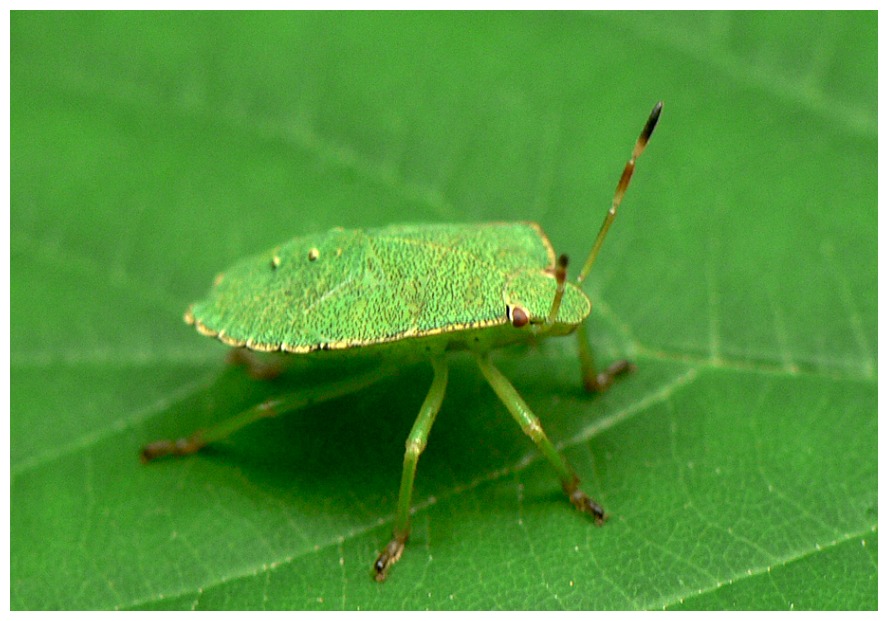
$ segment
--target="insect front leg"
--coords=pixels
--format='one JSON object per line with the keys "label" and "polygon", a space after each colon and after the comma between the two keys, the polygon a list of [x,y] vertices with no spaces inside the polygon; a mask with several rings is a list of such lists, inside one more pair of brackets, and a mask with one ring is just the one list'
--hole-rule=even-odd
{"label": "insect front leg", "polygon": [[399,560],[409,536],[411,517],[411,502],[415,476],[418,460],[427,443],[428,436],[444,397],[448,373],[444,357],[432,359],[434,379],[407,440],[399,496],[397,514],[392,539],[378,557],[373,566],[375,580],[380,582],[385,580],[389,568]]}
{"label": "insect front leg", "polygon": [[494,391],[521,427],[525,434],[530,437],[556,471],[561,481],[564,490],[573,505],[579,510],[592,515],[598,525],[602,524],[606,518],[604,508],[579,489],[579,479],[567,461],[558,451],[545,434],[538,419],[505,376],[495,368],[486,356],[478,356],[477,361],[482,372]]}
{"label": "insect front leg", "polygon": [[635,366],[627,360],[620,360],[613,363],[603,372],[597,372],[592,351],[589,345],[586,324],[582,323],[576,331],[578,350],[580,360],[583,386],[587,392],[605,392],[611,385],[616,377],[635,370]]}

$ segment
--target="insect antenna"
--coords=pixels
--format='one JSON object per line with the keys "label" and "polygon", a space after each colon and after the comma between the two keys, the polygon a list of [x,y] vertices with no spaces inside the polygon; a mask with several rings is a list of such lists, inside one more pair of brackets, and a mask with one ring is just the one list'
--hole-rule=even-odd
{"label": "insect antenna", "polygon": [[582,283],[590,271],[596,259],[608,231],[616,215],[618,208],[622,201],[635,168],[636,160],[644,150],[657,123],[664,103],[660,101],[654,107],[636,143],[631,156],[624,169],[616,188],[611,207],[606,216],[590,252],[577,279],[577,284]]}
{"label": "insect antenna", "polygon": [[555,268],[554,274],[556,279],[557,285],[556,293],[554,297],[553,302],[545,323],[545,329],[551,327],[554,323],[563,298],[565,287],[566,273],[568,262],[568,258],[566,254],[562,254],[559,258]]}

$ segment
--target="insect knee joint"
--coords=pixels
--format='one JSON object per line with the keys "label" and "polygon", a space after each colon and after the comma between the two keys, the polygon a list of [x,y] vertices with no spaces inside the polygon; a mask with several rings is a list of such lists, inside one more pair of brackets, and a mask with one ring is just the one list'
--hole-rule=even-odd
{"label": "insect knee joint", "polygon": [[410,438],[406,443],[405,461],[410,460],[417,460],[425,448],[426,443],[420,440]]}
{"label": "insect knee joint", "polygon": [[540,424],[538,419],[534,419],[525,426],[523,428],[524,433],[530,437],[535,443],[545,437],[545,434]]}
{"label": "insect knee joint", "polygon": [[276,400],[269,400],[262,403],[258,406],[260,416],[264,418],[269,418],[276,417],[279,413],[277,409],[279,402]]}

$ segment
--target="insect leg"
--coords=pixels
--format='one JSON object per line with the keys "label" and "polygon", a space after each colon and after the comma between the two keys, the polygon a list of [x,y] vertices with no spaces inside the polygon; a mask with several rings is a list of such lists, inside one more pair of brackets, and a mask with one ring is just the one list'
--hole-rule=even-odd
{"label": "insect leg", "polygon": [[285,366],[282,359],[283,354],[278,354],[273,358],[269,358],[270,354],[264,354],[267,358],[261,358],[256,352],[243,348],[231,348],[226,359],[228,363],[237,366],[244,366],[248,372],[249,376],[255,379],[266,380],[274,379],[282,373]]}
{"label": "insect leg", "polygon": [[146,463],[165,456],[184,456],[197,452],[205,446],[225,439],[242,428],[258,420],[275,416],[313,404],[331,400],[357,391],[376,382],[390,374],[389,367],[380,367],[367,372],[339,381],[316,386],[270,399],[246,410],[205,430],[199,430],[192,435],[174,440],[160,440],[144,446],[141,451],[141,460]]}
{"label": "insect leg", "polygon": [[579,356],[580,360],[583,385],[588,392],[605,392],[611,385],[616,377],[634,370],[635,366],[627,360],[620,360],[613,363],[603,372],[598,373],[594,360],[594,356],[588,342],[588,337],[585,323],[581,323],[576,332]]}
{"label": "insect leg", "polygon": [[555,296],[545,323],[545,327],[548,328],[554,325],[563,297],[565,288],[564,284],[566,279],[566,273],[568,262],[568,258],[566,254],[561,254],[555,268],[554,274],[556,279],[557,286]]}
{"label": "insect leg", "polygon": [[374,562],[375,579],[380,582],[385,580],[388,569],[399,560],[409,536],[411,519],[410,510],[415,475],[419,457],[426,445],[428,436],[443,399],[447,382],[448,370],[444,358],[433,358],[434,379],[406,442],[406,450],[404,458],[397,513],[392,539]]}
{"label": "insect leg", "polygon": [[527,435],[531,438],[549,462],[554,467],[571,502],[577,509],[593,516],[597,524],[602,524],[607,516],[600,505],[579,489],[579,479],[565,458],[560,454],[544,432],[538,419],[505,376],[494,367],[486,356],[478,356],[477,360],[482,372],[495,392]]}

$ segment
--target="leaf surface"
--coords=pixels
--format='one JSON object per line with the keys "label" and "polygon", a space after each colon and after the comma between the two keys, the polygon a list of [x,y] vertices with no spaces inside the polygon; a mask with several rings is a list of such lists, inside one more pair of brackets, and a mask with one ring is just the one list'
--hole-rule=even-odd
{"label": "leaf surface", "polygon": [[[877,608],[877,142],[876,13],[743,14],[329,14],[15,13],[11,17],[11,606],[19,609],[164,608],[473,609],[824,608]],[[137,449],[151,440],[185,435],[283,391],[339,379],[343,370],[303,363],[276,382],[257,382],[224,363],[225,347],[196,335],[180,321],[187,304],[204,295],[214,275],[239,258],[308,232],[409,222],[537,221],[578,266],[594,237],[634,138],[658,98],[667,106],[586,288],[594,302],[589,334],[600,363],[629,356],[639,369],[599,398],[581,393],[573,338],[506,350],[495,356],[611,519],[600,529],[570,508],[550,470],[466,358],[454,358],[446,401],[419,467],[411,544],[385,584],[373,583],[369,566],[391,531],[405,438],[432,377],[426,365],[405,368],[368,390],[259,424],[194,457],[141,466]]]}

